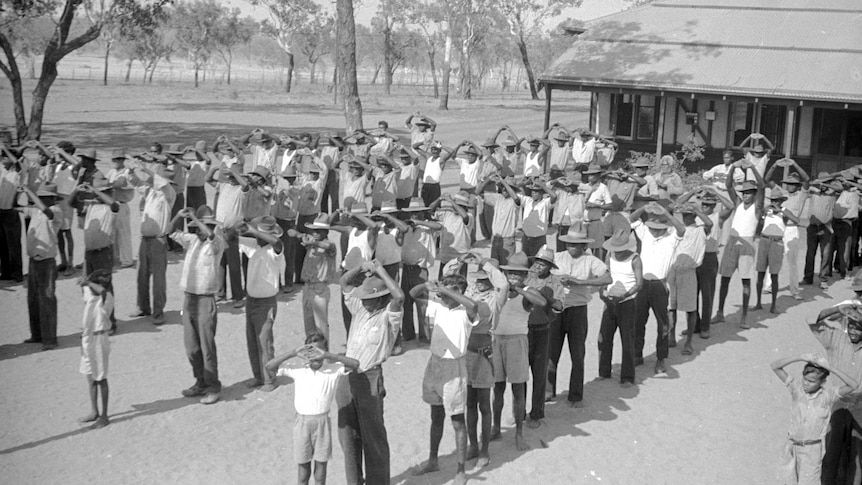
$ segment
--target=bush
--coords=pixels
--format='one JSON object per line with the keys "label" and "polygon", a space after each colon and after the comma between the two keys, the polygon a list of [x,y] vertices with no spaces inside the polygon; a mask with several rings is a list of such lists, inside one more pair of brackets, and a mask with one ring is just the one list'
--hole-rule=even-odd
{"label": "bush", "polygon": [[[688,174],[685,164],[696,162],[704,158],[705,146],[698,143],[694,135],[689,135],[685,143],[681,145],[679,150],[667,154],[674,158],[673,172],[677,173],[683,181],[684,186],[686,190],[704,183],[702,176],[702,170],[692,174]],[[649,152],[630,151],[629,156],[626,160],[626,169],[633,163],[644,161],[648,162],[651,166],[648,173],[653,174],[657,172],[657,158],[655,153]]]}

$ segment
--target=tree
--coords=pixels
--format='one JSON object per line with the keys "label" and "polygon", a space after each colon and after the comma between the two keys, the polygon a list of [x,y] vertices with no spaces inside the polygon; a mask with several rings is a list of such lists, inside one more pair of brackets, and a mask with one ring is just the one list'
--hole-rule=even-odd
{"label": "tree", "polygon": [[184,50],[193,65],[194,71],[195,87],[199,87],[199,71],[205,67],[215,47],[215,34],[218,24],[226,13],[226,9],[218,4],[215,0],[196,0],[192,2],[178,4],[172,17],[176,31],[176,37],[180,48]]}
{"label": "tree", "polygon": [[390,94],[392,81],[394,73],[403,58],[404,46],[399,44],[395,33],[396,27],[404,24],[410,0],[379,0],[377,13],[372,20],[372,28],[382,36],[384,79],[385,94]]}
{"label": "tree", "polygon": [[475,47],[481,42],[489,24],[489,18],[486,12],[489,0],[467,0],[461,3],[461,17],[463,24],[460,35],[461,47],[461,87],[463,99],[471,99],[473,82],[472,69],[472,53]]}
{"label": "tree", "polygon": [[315,74],[317,65],[321,57],[329,53],[331,48],[332,35],[335,19],[328,15],[322,18],[318,17],[314,18],[305,25],[296,33],[294,42],[306,58],[309,64],[309,71],[310,83],[314,84],[316,81]]}
{"label": "tree", "polygon": [[233,56],[233,49],[238,46],[247,44],[251,41],[252,37],[258,30],[258,23],[253,19],[249,17],[240,17],[241,12],[237,7],[229,12],[218,20],[212,33],[213,37],[213,48],[217,51],[224,61],[227,68],[227,84],[231,84],[231,71]]}
{"label": "tree", "polygon": [[356,39],[353,0],[337,0],[336,4],[337,12],[337,20],[338,58],[336,63],[342,94],[347,132],[363,128],[362,107],[358,91],[358,85],[356,75]]}
{"label": "tree", "polygon": [[582,0],[494,0],[495,6],[503,15],[520,53],[521,59],[527,76],[532,99],[539,99],[533,70],[530,63],[527,45],[528,39],[533,35],[541,30],[545,21],[550,17],[559,16],[563,8],[576,7],[581,6]]}
{"label": "tree", "polygon": [[411,2],[406,14],[407,22],[418,26],[421,32],[424,49],[424,53],[428,56],[434,91],[434,98],[438,99],[440,95],[439,88],[436,65],[436,58],[437,52],[443,42],[440,34],[441,30],[440,24],[443,20],[443,9],[435,2]]}
{"label": "tree", "polygon": [[[98,3],[85,3],[80,0],[28,0],[4,2],[0,8],[0,48],[4,52],[5,62],[0,59],[0,68],[12,85],[14,110],[18,140],[41,138],[44,109],[50,89],[58,74],[57,65],[65,56],[98,38],[104,25],[124,16],[133,23],[141,12],[151,12],[160,10],[167,0],[157,0],[142,4],[135,0],[108,0]],[[33,93],[29,122],[27,121],[24,106],[22,80],[12,45],[14,37],[14,26],[24,24],[39,18],[49,18],[55,23],[53,31],[43,50],[43,60],[39,79]],[[72,26],[82,6],[87,9],[86,22],[82,18],[83,31],[76,35],[71,35]]]}
{"label": "tree", "polygon": [[285,53],[287,57],[288,69],[286,87],[286,92],[290,92],[294,69],[294,59],[293,36],[320,14],[321,7],[312,0],[250,0],[252,4],[256,6],[261,5],[267,8],[269,15],[269,19],[262,21],[261,30],[267,35],[273,38]]}
{"label": "tree", "polygon": [[163,59],[168,59],[177,50],[176,30],[170,27],[167,20],[170,15],[163,15],[155,29],[129,29],[119,40],[118,49],[127,61],[127,69],[124,82],[129,82],[131,67],[134,61],[139,61],[144,67],[144,76],[142,82],[152,83],[153,75],[158,63]]}
{"label": "tree", "polygon": [[113,17],[103,25],[101,36],[105,43],[104,67],[103,76],[103,85],[108,85],[109,59],[113,45],[116,41],[136,36],[146,36],[152,34],[165,19],[165,9],[150,10],[141,5],[131,3],[128,15]]}

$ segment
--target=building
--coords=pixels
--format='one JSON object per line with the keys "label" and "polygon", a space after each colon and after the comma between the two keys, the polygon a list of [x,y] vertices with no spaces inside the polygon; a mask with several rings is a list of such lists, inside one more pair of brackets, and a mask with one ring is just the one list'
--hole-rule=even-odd
{"label": "building", "polygon": [[614,135],[622,150],[666,152],[675,150],[691,135],[707,146],[705,166],[720,159],[722,149],[739,145],[752,132],[762,133],[775,144],[774,156],[789,156],[814,171],[837,171],[862,162],[862,3],[857,0],[657,0],[651,3],[591,21],[582,29],[572,29],[573,46],[539,77],[546,94],[546,128],[552,114],[553,90],[591,91],[590,128],[598,133]]}

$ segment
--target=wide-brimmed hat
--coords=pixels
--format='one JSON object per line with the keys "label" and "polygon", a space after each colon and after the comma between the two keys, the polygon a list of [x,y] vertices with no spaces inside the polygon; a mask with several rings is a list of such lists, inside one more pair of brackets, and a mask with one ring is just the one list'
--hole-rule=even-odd
{"label": "wide-brimmed hat", "polygon": [[471,207],[471,208],[475,206],[475,201],[470,195],[465,193],[459,192],[452,197],[452,201],[456,204],[466,207]]}
{"label": "wide-brimmed hat", "polygon": [[461,152],[464,154],[467,155],[474,155],[478,156],[479,152],[472,146],[469,146]]}
{"label": "wide-brimmed hat", "polygon": [[[219,223],[216,221],[214,211],[209,206],[205,205],[201,205],[195,212],[196,218],[202,223],[215,226]],[[190,225],[196,225],[198,224],[191,220]]]}
{"label": "wide-brimmed hat", "polygon": [[283,235],[283,229],[278,224],[275,218],[267,215],[268,216],[260,216],[253,219],[249,224],[251,226],[257,231],[269,234],[279,238]]}
{"label": "wide-brimmed hat", "polygon": [[769,194],[767,198],[771,200],[783,199],[787,199],[788,197],[787,193],[777,185],[771,189]]}
{"label": "wide-brimmed hat", "polygon": [[414,125],[421,126],[426,126],[430,127],[431,123],[427,121],[427,120],[423,118],[419,118],[418,120],[414,121],[413,122]]}
{"label": "wide-brimmed hat", "polygon": [[402,159],[413,159],[414,155],[404,147],[399,148],[393,152],[393,156],[394,155]]}
{"label": "wide-brimmed hat", "polygon": [[434,141],[429,144],[429,149],[432,150],[442,150],[443,146],[439,141]]}
{"label": "wide-brimmed hat", "polygon": [[792,173],[782,179],[782,183],[790,184],[794,184],[801,185],[802,181],[800,177],[795,173]]}
{"label": "wide-brimmed hat", "polygon": [[659,217],[652,217],[648,219],[645,223],[647,227],[655,229],[667,229],[669,226],[668,221],[667,223],[663,215]]}
{"label": "wide-brimmed hat", "polygon": [[379,210],[380,213],[387,214],[398,212],[398,209],[394,200],[389,200],[387,201],[383,201]]}
{"label": "wide-brimmed hat", "polygon": [[368,215],[368,210],[367,205],[363,202],[355,202],[350,208],[349,214],[354,215]]}
{"label": "wide-brimmed hat", "polygon": [[361,300],[376,298],[390,293],[390,291],[383,280],[376,276],[370,276],[363,281],[362,285],[354,289],[353,296]]}
{"label": "wide-brimmed hat", "polygon": [[536,259],[540,259],[550,264],[553,268],[557,269],[558,267],[554,261],[554,252],[550,249],[546,247],[541,248],[536,255],[528,258],[531,265],[535,262]]}
{"label": "wide-brimmed hat", "polygon": [[36,192],[36,196],[41,197],[59,197],[57,185],[53,183],[46,182],[41,185]]}
{"label": "wide-brimmed hat", "polygon": [[385,164],[393,168],[397,165],[391,160],[385,157],[380,156],[376,158],[376,163],[379,165]]}
{"label": "wide-brimmed hat", "polygon": [[489,279],[490,277],[488,273],[485,271],[480,269],[475,271],[470,271],[467,275],[468,279],[480,280]]}
{"label": "wide-brimmed hat", "polygon": [[567,177],[563,176],[553,180],[554,181],[551,182],[564,187],[568,187],[573,185],[577,185],[577,182]]}
{"label": "wide-brimmed hat", "polygon": [[164,149],[164,153],[172,155],[183,155],[184,151],[182,145],[179,143],[171,143]]}
{"label": "wide-brimmed hat", "polygon": [[487,148],[498,147],[499,145],[494,138],[488,138],[483,142],[481,146]]}
{"label": "wide-brimmed hat", "polygon": [[603,170],[598,164],[592,163],[588,165],[587,169],[582,172],[582,173],[587,175],[592,174],[596,174],[601,173],[604,171]]}
{"label": "wide-brimmed hat", "polygon": [[404,212],[414,212],[425,211],[429,208],[425,206],[422,198],[418,197],[414,197],[410,199],[408,207],[401,209]]}
{"label": "wide-brimmed hat", "polygon": [[117,159],[125,159],[126,157],[126,153],[125,149],[119,148],[117,148],[112,150],[111,158],[112,160]]}
{"label": "wide-brimmed hat", "polygon": [[855,291],[862,291],[862,270],[858,270],[853,277],[852,281],[850,285],[850,290]]}
{"label": "wide-brimmed hat", "polygon": [[516,140],[510,136],[506,137],[502,142],[503,146],[516,146],[518,145],[517,140]]}
{"label": "wide-brimmed hat", "polygon": [[739,192],[756,191],[758,190],[758,187],[756,183],[752,181],[749,180],[745,180],[741,185]]}
{"label": "wide-brimmed hat", "polygon": [[632,251],[636,251],[637,245],[634,234],[631,230],[619,229],[614,232],[612,236],[603,243],[603,248],[611,252]]}
{"label": "wide-brimmed hat", "polygon": [[79,158],[86,158],[94,161],[98,160],[95,148],[88,148],[86,149],[80,150],[76,152]]}
{"label": "wide-brimmed hat", "polygon": [[827,187],[833,190],[833,191],[840,192],[844,190],[844,188],[842,184],[836,181],[834,181],[824,184]]}
{"label": "wide-brimmed hat", "polygon": [[631,162],[630,166],[634,168],[648,168],[652,165],[648,161],[641,159]]}
{"label": "wide-brimmed hat", "polygon": [[270,174],[270,170],[266,167],[262,165],[257,165],[248,175],[256,175],[264,179],[264,180],[268,180]]}
{"label": "wide-brimmed hat", "polygon": [[752,152],[756,154],[762,154],[766,153],[766,150],[764,146],[760,144],[758,144],[751,148]]}
{"label": "wide-brimmed hat", "polygon": [[331,228],[327,214],[323,213],[319,213],[316,217],[314,221],[309,223],[305,223],[305,227],[311,229],[329,229]]}
{"label": "wide-brimmed hat", "polygon": [[574,225],[569,227],[568,233],[564,235],[559,237],[559,240],[566,243],[575,244],[585,244],[594,242],[594,240],[588,237],[586,233],[579,229],[579,226]]}
{"label": "wide-brimmed hat", "polygon": [[688,202],[683,204],[677,204],[673,207],[674,211],[678,212],[682,214],[694,214],[697,208],[692,202]]}
{"label": "wide-brimmed hat", "polygon": [[584,137],[593,137],[596,135],[593,133],[588,129],[584,128],[581,128],[577,130],[579,134],[579,136]]}
{"label": "wide-brimmed hat", "polygon": [[561,130],[557,132],[557,133],[554,137],[555,140],[562,141],[569,141],[570,139],[570,135],[566,132]]}
{"label": "wide-brimmed hat", "polygon": [[501,265],[499,269],[506,271],[529,271],[529,260],[526,254],[522,251],[514,254],[509,257],[507,265]]}
{"label": "wide-brimmed hat", "polygon": [[207,145],[205,141],[201,140],[192,145],[189,145],[183,155],[184,160],[187,158],[196,160],[206,152]]}

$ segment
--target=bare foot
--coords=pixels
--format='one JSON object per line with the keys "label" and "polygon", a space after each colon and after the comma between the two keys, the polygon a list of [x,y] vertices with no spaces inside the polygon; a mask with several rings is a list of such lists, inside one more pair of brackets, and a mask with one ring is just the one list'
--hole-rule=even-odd
{"label": "bare foot", "polygon": [[761,304],[759,303],[752,307],[752,310],[762,310],[763,308]]}
{"label": "bare foot", "polygon": [[633,383],[629,381],[625,381],[620,384],[621,388],[627,389],[633,387],[634,383]]}
{"label": "bare foot", "polygon": [[466,473],[462,471],[457,473],[452,483],[455,485],[463,485],[467,483]]}
{"label": "bare foot", "polygon": [[694,352],[692,346],[690,342],[686,342],[684,348],[681,353],[683,354],[681,355],[690,355]]}
{"label": "bare foot", "polygon": [[516,449],[519,451],[525,451],[530,450],[530,446],[529,445],[523,437],[524,436],[516,435],[515,439]]}
{"label": "bare foot", "polygon": [[751,328],[749,324],[747,323],[745,314],[740,319],[740,328],[744,329],[748,329]]}
{"label": "bare foot", "polygon": [[476,469],[480,469],[485,467],[488,466],[489,462],[490,462],[490,458],[487,454],[487,453],[482,454],[484,455],[480,455],[478,459],[474,468],[474,470]]}
{"label": "bare foot", "polygon": [[499,427],[495,426],[493,426],[489,437],[489,441],[493,441],[501,439],[501,431]]}
{"label": "bare foot", "polygon": [[656,363],[655,369],[654,369],[656,374],[662,373],[666,373],[666,369],[664,359],[659,359]]}
{"label": "bare foot", "polygon": [[536,429],[540,427],[542,422],[538,419],[534,419],[530,418],[529,420],[528,418],[527,424],[528,428],[532,429]]}
{"label": "bare foot", "polygon": [[438,471],[439,469],[438,463],[435,461],[428,461],[422,466],[421,466],[412,472],[412,476],[418,476]]}
{"label": "bare foot", "polygon": [[770,313],[774,314],[778,314],[779,312],[774,304],[770,308]]}
{"label": "bare foot", "polygon": [[78,422],[82,423],[86,423],[95,421],[99,418],[99,414],[95,412],[92,412],[86,416],[82,417],[78,419]]}
{"label": "bare foot", "polygon": [[713,317],[710,323],[713,324],[721,323],[725,321],[723,313],[719,312]]}
{"label": "bare foot", "polygon": [[104,416],[100,416],[90,428],[93,429],[98,429],[106,427],[109,423],[109,419],[108,418]]}
{"label": "bare foot", "polygon": [[466,454],[466,460],[468,461],[478,457],[479,453],[478,446],[473,445],[469,445]]}
{"label": "bare foot", "polygon": [[585,406],[584,405],[583,401],[568,401],[568,406],[574,408],[582,408]]}

